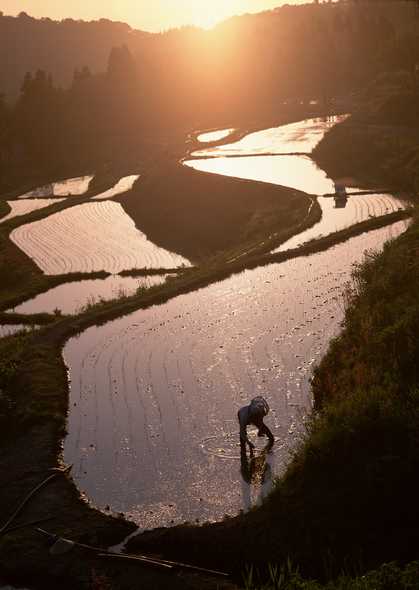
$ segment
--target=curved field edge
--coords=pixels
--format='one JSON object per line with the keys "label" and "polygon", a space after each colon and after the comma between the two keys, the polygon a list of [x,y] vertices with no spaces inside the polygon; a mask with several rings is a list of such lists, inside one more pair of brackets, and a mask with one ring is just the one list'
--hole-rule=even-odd
{"label": "curved field edge", "polygon": [[119,201],[124,209],[152,242],[165,249],[177,253],[198,264],[210,257],[231,250],[243,251],[262,241],[266,236],[275,233],[280,236],[287,231],[298,232],[300,223],[305,219],[310,208],[311,199],[303,192],[267,183],[243,180],[194,170],[179,163],[166,162],[160,166],[152,168],[142,175],[140,182]]}
{"label": "curved field edge", "polygon": [[[262,242],[270,232],[270,242],[265,245],[265,252],[269,247],[271,242],[275,245],[318,221],[320,214],[320,208],[310,206],[311,201],[306,194],[261,183],[242,182],[197,172],[193,174],[179,165],[174,165],[174,179],[179,174],[185,184],[183,189],[187,192],[191,179],[199,182],[203,192],[202,198],[205,203],[206,219],[201,219],[201,227],[193,226],[192,231],[185,231],[180,248],[193,254],[192,259],[199,259],[198,250],[205,251],[207,255],[213,255],[215,251],[234,245],[233,252],[240,253]],[[45,276],[35,263],[10,240],[9,235],[12,230],[25,224],[43,219],[54,213],[88,202],[91,196],[73,197],[62,202],[24,216],[6,221],[0,228],[0,275],[3,279],[0,288],[0,309],[4,310],[20,303],[27,297],[33,296],[65,281],[65,278]],[[245,227],[240,226],[241,215],[231,215],[227,224],[223,226],[226,235],[232,232],[235,226],[239,227],[232,242],[230,238],[224,243],[218,239],[210,247],[202,229],[210,218],[212,223],[207,223],[209,228],[222,217],[222,199],[229,200],[230,188],[234,186],[234,193],[238,200],[243,199],[247,205],[245,216],[247,220]],[[139,230],[147,232],[147,221],[142,222],[135,204],[141,198],[143,183],[139,183],[119,201],[123,207],[134,220]],[[174,218],[166,214],[165,219],[154,211],[166,234],[173,234],[173,230],[184,231],[175,224]],[[214,193],[213,188],[215,182],[219,196],[219,208],[210,213]],[[261,223],[260,218],[268,210],[262,205],[266,202],[271,214],[268,224]],[[150,183],[144,184],[155,186],[155,191],[164,197],[159,187],[159,180],[152,175]],[[291,201],[292,215],[285,222],[285,214],[289,209],[289,201]],[[192,218],[199,207],[190,202]],[[83,275],[68,275],[69,282]],[[151,240],[159,243],[159,236],[149,235]],[[170,186],[172,177],[168,171],[166,178]],[[168,241],[164,238],[158,245],[164,245]],[[144,198],[146,209],[151,202]],[[147,215],[154,216],[151,208]],[[263,194],[269,192],[265,202]],[[259,200],[262,204],[258,211]],[[134,206],[134,213],[129,207]]]}
{"label": "curved field edge", "polygon": [[10,213],[11,212],[11,208],[7,201],[2,199],[0,201],[0,220]]}
{"label": "curved field edge", "polygon": [[[181,293],[190,291],[245,269],[247,264],[242,260],[226,268],[191,269],[162,286],[153,288],[142,295],[96,306],[84,314],[75,318],[65,318],[32,334],[13,336],[0,340],[0,412],[1,430],[0,461],[7,475],[7,485],[3,486],[1,496],[4,515],[11,513],[16,504],[16,499],[22,497],[40,480],[47,470],[60,464],[62,439],[65,434],[66,415],[68,406],[68,391],[67,372],[60,352],[67,339],[92,325],[104,322],[140,308],[163,302]],[[136,528],[132,524],[103,514],[88,505],[80,495],[71,479],[62,477],[52,484],[49,492],[31,505],[31,518],[55,517],[49,528],[62,535],[84,542],[106,546],[120,540]],[[242,566],[242,544],[236,537],[236,522],[240,522],[240,537],[244,526],[249,535],[243,535],[254,548],[254,531],[251,522],[255,515],[264,522],[264,513],[273,504],[269,502],[264,508],[242,519],[236,519],[207,528],[198,529],[186,527],[186,540],[178,543],[179,528],[166,535],[176,535],[179,554],[183,555],[185,561],[205,561],[212,566],[219,562],[229,570],[238,571]],[[36,533],[24,530],[0,538],[0,551],[9,576],[18,573],[33,579],[51,576],[49,556]],[[82,559],[70,577],[72,582],[92,567],[92,561],[87,557]],[[272,256],[260,256],[246,261],[251,266],[272,262]],[[271,551],[263,555],[264,562],[273,554],[277,559],[281,554],[274,543]],[[214,538],[216,531],[222,532],[216,539],[223,559],[215,553]],[[248,549],[243,558],[247,560],[259,556]],[[166,534],[157,542],[159,550],[164,550]],[[399,212],[388,216],[393,221],[407,212]],[[330,239],[322,239],[323,249],[332,245]],[[317,252],[320,246],[317,242],[308,246]],[[257,535],[270,533],[264,525]],[[188,534],[196,548],[189,547]],[[179,537],[182,541],[185,534],[182,527]],[[357,231],[367,231],[364,223]],[[343,237],[349,238],[348,232],[342,232]],[[263,551],[267,546],[263,543],[259,545]],[[372,224],[384,220],[369,220]],[[229,543],[233,534],[234,544]]]}

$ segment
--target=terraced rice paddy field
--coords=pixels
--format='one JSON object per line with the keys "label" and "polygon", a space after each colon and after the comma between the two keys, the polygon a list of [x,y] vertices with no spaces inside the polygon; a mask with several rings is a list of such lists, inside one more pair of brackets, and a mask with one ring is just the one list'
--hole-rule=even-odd
{"label": "terraced rice paddy field", "polygon": [[167,275],[156,275],[144,277],[123,277],[117,275],[102,279],[86,280],[67,283],[60,285],[25,302],[9,311],[21,314],[55,313],[58,311],[64,314],[78,314],[87,306],[105,300],[110,300],[132,295],[139,289],[145,289],[162,284],[166,281]]}
{"label": "terraced rice paddy field", "polygon": [[[71,381],[68,432],[64,449],[64,461],[75,464],[73,473],[79,487],[99,507],[123,511],[142,527],[167,525],[186,520],[218,519],[248,507],[266,493],[272,475],[281,473],[304,429],[304,422],[311,409],[309,379],[313,366],[339,331],[344,311],[342,294],[353,264],[362,261],[365,250],[382,247],[385,241],[405,231],[406,223],[400,222],[389,227],[361,235],[322,253],[246,272],[202,290],[175,298],[166,304],[140,311],[99,327],[93,327],[66,343],[64,354]],[[271,455],[260,454],[252,479],[241,477],[250,467],[240,463],[236,411],[258,393],[265,396],[273,410],[268,419],[277,440]]]}
{"label": "terraced rice paddy field", "polygon": [[290,239],[272,252],[277,252],[295,248],[311,240],[328,235],[374,217],[379,217],[406,208],[407,203],[400,199],[390,194],[355,194],[348,197],[346,204],[344,208],[336,208],[333,198],[323,197],[317,197],[322,210],[322,219],[314,226]]}
{"label": "terraced rice paddy field", "polygon": [[[344,121],[349,115],[340,115],[330,117],[309,119],[248,134],[239,141],[210,148],[195,151],[191,156],[244,156],[277,154],[310,153],[323,137],[327,131],[337,124]],[[209,133],[204,140],[202,135],[197,138],[199,142],[210,141],[216,141],[230,134],[226,133],[221,137],[215,136],[215,131],[214,135]],[[224,130],[229,132],[233,130]]]}
{"label": "terraced rice paddy field", "polygon": [[189,261],[178,255],[158,247],[148,240],[146,236],[136,228],[134,223],[119,203],[108,201],[99,201],[75,206],[38,221],[20,226],[11,233],[11,240],[34,260],[41,270],[48,275],[64,274],[76,272],[88,273],[102,270],[115,274],[123,270],[138,268],[175,268],[183,265],[190,266]]}
{"label": "terraced rice paddy field", "polygon": [[[123,512],[144,528],[190,521],[215,520],[254,506],[269,492],[273,478],[283,471],[304,430],[304,424],[311,410],[310,378],[313,368],[340,329],[344,313],[344,290],[354,264],[362,262],[365,250],[382,248],[385,241],[405,231],[408,222],[401,222],[355,237],[325,252],[243,272],[224,281],[90,329],[67,342],[63,352],[70,376],[70,399],[67,436],[64,442],[64,461],[74,464],[73,475],[80,489],[98,508]],[[308,155],[323,135],[342,118],[314,119],[250,134],[238,142],[198,151],[184,164],[207,172],[278,184],[317,195],[322,211],[321,222],[282,245],[281,251],[374,217],[406,207],[404,202],[389,194],[352,194],[339,208],[332,197],[336,186]],[[173,269],[191,262],[150,242],[118,203],[108,200],[131,189],[139,177],[131,174],[91,200],[13,230],[10,237],[48,275],[102,271],[116,274],[126,269],[150,268]],[[112,276],[105,279],[63,284],[22,304],[13,311],[24,314],[47,312],[78,313],[85,305],[164,282],[166,276],[136,278]],[[256,395],[266,396],[272,410],[267,420],[277,440],[271,452],[251,433],[258,450],[252,463],[240,457],[236,411]],[[86,193],[91,175],[46,186],[23,196],[39,197]],[[199,135],[200,142],[222,140],[231,129]],[[17,330],[23,326],[0,326],[0,337]]]}

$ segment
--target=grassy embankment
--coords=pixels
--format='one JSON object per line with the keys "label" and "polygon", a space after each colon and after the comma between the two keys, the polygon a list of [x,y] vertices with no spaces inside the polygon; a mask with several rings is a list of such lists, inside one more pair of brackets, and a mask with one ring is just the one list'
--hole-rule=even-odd
{"label": "grassy embankment", "polygon": [[119,200],[127,212],[136,222],[138,226],[154,243],[167,249],[179,253],[195,262],[199,262],[218,253],[233,249],[242,251],[267,237],[274,232],[280,240],[290,233],[295,233],[307,215],[311,201],[304,193],[275,185],[224,177],[219,175],[200,172],[176,163],[148,171],[130,192]]}
{"label": "grassy embankment", "polygon": [[[266,251],[317,221],[320,215],[320,208],[305,193],[262,183],[254,183],[198,172],[177,164],[162,162],[141,177],[132,190],[120,197],[119,201],[136,223],[137,227],[159,245],[188,257],[194,263],[200,263],[206,258],[218,254],[222,260],[228,255],[245,253],[248,248],[260,245],[260,251]],[[92,195],[110,187],[117,177],[113,173],[94,182],[87,193],[81,197],[70,197],[62,202],[26,215],[10,219],[0,226],[0,310],[12,307],[26,299],[61,283],[89,278],[100,278],[107,275],[103,273],[45,276],[34,262],[10,241],[9,234],[18,226],[42,219],[52,214],[89,201]],[[133,269],[133,274],[139,274],[138,269]],[[154,269],[149,274],[161,271]]]}
{"label": "grassy embankment", "polygon": [[[18,304],[23,300],[64,282],[86,278],[103,278],[108,273],[96,273],[85,275],[78,273],[74,275],[54,276],[46,276],[29,257],[25,254],[10,240],[9,235],[13,230],[21,225],[37,221],[74,206],[90,201],[91,196],[109,188],[111,184],[110,179],[98,177],[90,187],[88,192],[80,197],[70,197],[63,201],[25,215],[12,218],[0,224],[0,309],[4,310]],[[16,188],[7,196],[8,200],[15,198],[27,189],[29,190],[29,184],[25,188]],[[0,208],[7,204],[4,195],[0,201]]]}
{"label": "grassy embankment", "polygon": [[373,88],[369,92],[365,92],[357,112],[344,123],[333,128],[314,150],[313,157],[320,166],[325,169],[332,178],[342,178],[353,177],[357,180],[373,186],[391,186],[414,193],[419,190],[419,113],[417,106],[419,99],[419,91],[392,90],[386,87]]}

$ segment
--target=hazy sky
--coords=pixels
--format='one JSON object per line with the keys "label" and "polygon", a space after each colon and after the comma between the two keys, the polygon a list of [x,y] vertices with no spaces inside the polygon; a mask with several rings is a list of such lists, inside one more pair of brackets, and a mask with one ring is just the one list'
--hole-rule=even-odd
{"label": "hazy sky", "polygon": [[36,17],[46,16],[55,19],[60,19],[68,17],[87,20],[106,18],[128,22],[131,26],[145,30],[157,31],[185,24],[195,24],[201,26],[208,27],[220,20],[232,15],[247,12],[257,12],[283,4],[284,0],[0,0],[0,10],[9,15],[15,15],[22,11]]}

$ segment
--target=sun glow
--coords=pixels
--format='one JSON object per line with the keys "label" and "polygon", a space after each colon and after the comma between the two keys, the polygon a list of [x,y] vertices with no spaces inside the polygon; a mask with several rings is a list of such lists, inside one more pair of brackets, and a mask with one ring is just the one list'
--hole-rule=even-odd
{"label": "sun glow", "polygon": [[41,0],[0,0],[1,9],[5,14],[16,15],[23,10],[35,18],[46,17],[59,20],[65,18],[92,20],[104,18],[126,22],[135,28],[152,31],[160,31],[187,25],[193,25],[207,29],[211,28],[219,22],[234,15],[271,9],[286,0],[155,0],[95,0],[84,0]]}
{"label": "sun glow", "polygon": [[174,21],[182,22],[197,26],[206,29],[212,28],[219,22],[233,15],[245,12],[250,8],[248,0],[213,0],[209,2],[206,0],[177,0],[168,11],[172,13]]}

